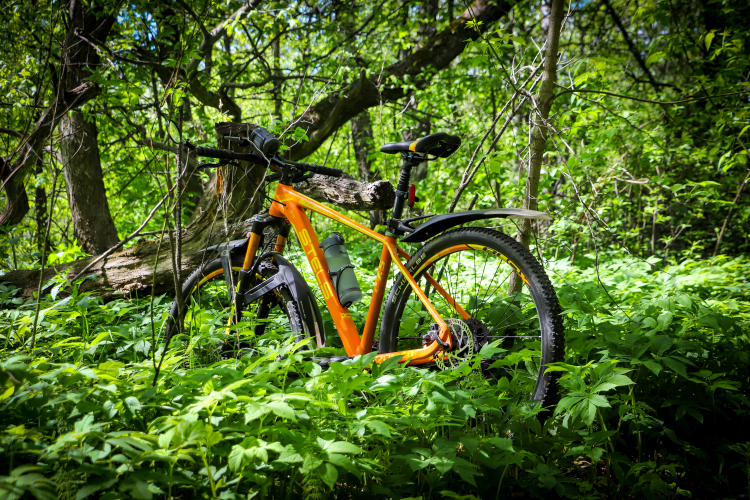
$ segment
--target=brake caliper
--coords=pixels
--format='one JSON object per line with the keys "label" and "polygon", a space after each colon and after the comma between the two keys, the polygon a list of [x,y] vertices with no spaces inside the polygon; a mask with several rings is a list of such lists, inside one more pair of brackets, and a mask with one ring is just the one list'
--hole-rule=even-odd
{"label": "brake caliper", "polygon": [[424,335],[423,340],[423,346],[425,347],[429,345],[434,341],[437,342],[441,349],[446,350],[450,347],[450,344],[442,341],[439,336],[439,325],[435,323],[430,325],[428,332]]}

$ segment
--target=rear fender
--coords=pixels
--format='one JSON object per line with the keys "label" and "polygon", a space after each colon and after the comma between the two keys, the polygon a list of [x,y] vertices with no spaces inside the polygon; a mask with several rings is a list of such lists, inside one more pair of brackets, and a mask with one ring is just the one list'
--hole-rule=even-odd
{"label": "rear fender", "polygon": [[430,218],[400,240],[408,243],[423,242],[451,228],[462,224],[479,220],[498,218],[523,219],[552,220],[552,217],[545,213],[536,211],[516,208],[504,208],[500,209],[475,210],[471,211],[437,215]]}

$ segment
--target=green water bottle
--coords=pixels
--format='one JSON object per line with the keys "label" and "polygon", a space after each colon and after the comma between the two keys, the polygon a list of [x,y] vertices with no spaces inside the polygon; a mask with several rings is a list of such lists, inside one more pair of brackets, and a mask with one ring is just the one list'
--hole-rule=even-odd
{"label": "green water bottle", "polygon": [[321,242],[319,246],[323,249],[325,258],[329,268],[329,273],[339,300],[342,306],[347,308],[354,303],[359,302],[363,296],[355,274],[353,265],[344,244],[344,238],[340,233],[334,232],[327,238]]}

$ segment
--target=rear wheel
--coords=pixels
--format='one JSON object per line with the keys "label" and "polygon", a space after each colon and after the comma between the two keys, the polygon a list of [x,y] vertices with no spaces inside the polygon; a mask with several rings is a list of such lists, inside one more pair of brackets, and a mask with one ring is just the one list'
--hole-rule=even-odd
{"label": "rear wheel", "polygon": [[[258,340],[276,333],[280,336],[294,335],[298,341],[313,336],[310,326],[305,322],[287,287],[279,287],[243,309],[242,321],[236,325],[234,306],[228,295],[228,289],[221,260],[217,259],[207,263],[192,273],[184,283],[182,292],[185,303],[183,314],[179,313],[177,301],[173,303],[166,323],[165,338],[170,339],[177,333],[178,320],[182,319],[186,357],[191,364],[201,365],[217,361],[222,353],[230,352],[238,355],[240,348],[256,345]],[[279,269],[269,260],[261,263],[254,285],[273,276]],[[232,280],[235,287],[242,267],[242,257],[232,256]]]}
{"label": "rear wheel", "polygon": [[[413,255],[406,266],[452,331],[454,349],[439,359],[438,364],[464,359],[480,350],[485,344],[499,340],[501,348],[507,350],[498,357],[483,361],[483,374],[487,376],[509,376],[525,400],[547,406],[557,401],[556,372],[546,372],[544,367],[551,362],[562,361],[564,336],[559,303],[550,281],[539,262],[520,244],[505,234],[485,228],[461,228],[449,232],[430,241]],[[402,275],[395,280],[387,301],[381,324],[379,351],[385,353],[422,347],[424,335],[437,326]],[[428,273],[436,280],[448,297],[431,286],[426,279]]]}

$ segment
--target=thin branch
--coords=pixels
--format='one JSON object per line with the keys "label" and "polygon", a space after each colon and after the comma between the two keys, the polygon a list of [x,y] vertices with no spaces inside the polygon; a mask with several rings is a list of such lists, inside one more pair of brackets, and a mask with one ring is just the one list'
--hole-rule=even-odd
{"label": "thin branch", "polygon": [[[592,93],[603,94],[616,97],[641,102],[660,105],[672,105],[698,101],[720,97],[730,96],[750,93],[750,90],[721,94],[691,98],[674,101],[658,101],[638,98],[631,96],[613,93],[608,91],[585,89],[566,89],[565,91],[555,94],[552,98],[553,100],[565,94],[572,93]],[[556,87],[565,88],[557,84]]]}

